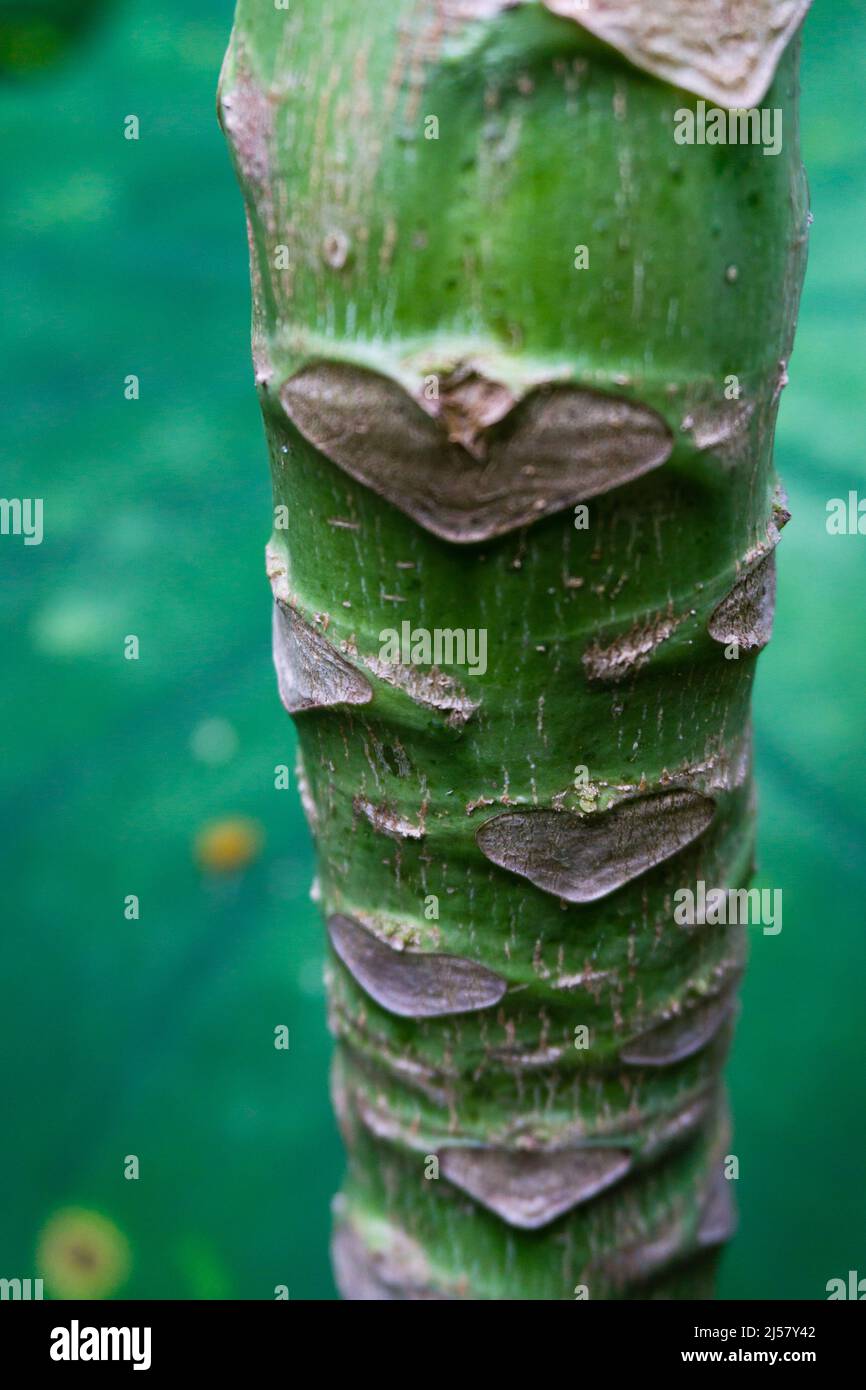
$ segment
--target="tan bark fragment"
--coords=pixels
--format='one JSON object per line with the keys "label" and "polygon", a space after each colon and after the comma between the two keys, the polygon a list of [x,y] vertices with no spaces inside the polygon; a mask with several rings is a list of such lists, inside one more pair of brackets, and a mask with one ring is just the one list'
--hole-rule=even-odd
{"label": "tan bark fragment", "polygon": [[544,810],[505,813],[481,824],[475,836],[480,849],[493,862],[528,879],[538,887],[569,902],[584,903],[600,899],[677,853],[706,830],[714,815],[714,801],[698,793],[677,789],[631,799],[608,811],[581,816],[575,813]]}
{"label": "tan bark fragment", "polygon": [[708,625],[709,636],[723,645],[735,644],[747,651],[761,651],[772,637],[776,590],[776,576],[775,553],[773,552],[747,572],[711,615]]}
{"label": "tan bark fragment", "polygon": [[572,19],[613,47],[636,66],[664,80],[726,107],[754,107],[763,99],[771,83],[781,55],[807,13],[812,0],[542,0],[548,9],[561,17]]}
{"label": "tan bark fragment", "polygon": [[353,919],[337,914],[329,918],[328,931],[336,954],[367,994],[388,1011],[401,1017],[420,1018],[470,1012],[488,1007],[500,1001],[506,990],[506,981],[482,965],[462,957],[396,950],[378,939]]}
{"label": "tan bark fragment", "polygon": [[442,421],[449,443],[458,443],[477,459],[486,457],[486,430],[506,416],[515,404],[515,399],[505,385],[491,380],[469,367],[455,369],[440,380],[438,399],[429,402],[419,401],[432,415]]}
{"label": "tan bark fragment", "polygon": [[[533,388],[500,419],[503,397],[492,382],[483,392],[476,373],[470,394],[427,404],[441,413],[440,419],[423,408],[399,383],[376,372],[347,363],[315,361],[285,382],[279,394],[286,412],[300,433],[328,458],[435,535],[456,543],[485,541],[624,484],[665,463],[674,443],[666,422],[649,407],[590,389],[558,383]],[[472,451],[449,438],[450,433],[471,442]],[[462,424],[455,425],[455,411],[463,417]]]}
{"label": "tan bark fragment", "polygon": [[588,1148],[542,1153],[529,1153],[477,1148],[457,1148],[440,1153],[440,1169],[445,1177],[512,1226],[529,1230],[540,1229],[575,1206],[588,1200],[623,1177],[630,1167],[630,1157],[625,1151]]}
{"label": "tan bark fragment", "polygon": [[317,708],[327,708],[342,704],[367,704],[372,698],[372,689],[365,677],[346,661],[327,639],[291,609],[275,602],[273,621],[273,655],[281,701],[288,712],[293,714]]}

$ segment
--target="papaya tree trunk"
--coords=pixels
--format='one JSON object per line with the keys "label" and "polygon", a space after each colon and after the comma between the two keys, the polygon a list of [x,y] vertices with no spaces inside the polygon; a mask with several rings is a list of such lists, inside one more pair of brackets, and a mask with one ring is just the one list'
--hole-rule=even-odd
{"label": "papaya tree trunk", "polygon": [[775,544],[787,516],[772,465],[772,439],[805,262],[807,197],[797,138],[797,30],[808,0],[398,0],[366,6],[355,0],[239,0],[218,103],[246,202],[252,265],[254,363],[273,469],[274,525],[268,552],[279,695],[298,726],[298,783],[319,852],[317,892],[327,922],[335,1105],[348,1152],[348,1177],[335,1205],[334,1269],[343,1296],[355,1299],[597,1299],[711,1296],[716,1254],[733,1226],[731,1139],[721,1078],[745,956],[755,830],[749,710],[756,655],[771,635]]}

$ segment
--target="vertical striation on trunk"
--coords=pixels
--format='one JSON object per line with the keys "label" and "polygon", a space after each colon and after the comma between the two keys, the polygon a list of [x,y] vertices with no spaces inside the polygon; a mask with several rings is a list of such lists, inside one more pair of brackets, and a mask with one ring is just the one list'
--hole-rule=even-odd
{"label": "vertical striation on trunk", "polygon": [[[655,31],[630,0],[400,0],[369,6],[353,0],[241,0],[220,84],[219,109],[246,200],[253,281],[253,360],[271,455],[276,523],[268,550],[280,695],[298,725],[302,800],[319,849],[319,889],[330,938],[329,1012],[336,1041],[333,1094],[348,1153],[348,1178],[335,1206],[334,1270],[345,1298],[402,1300],[710,1297],[716,1252],[734,1225],[722,1076],[745,958],[744,925],[678,925],[673,894],[692,884],[744,888],[752,874],[754,822],[748,709],[756,655],[769,638],[774,590],[773,551],[786,516],[772,465],[772,438],[802,283],[808,214],[797,136],[797,0],[764,0],[738,28],[736,2],[667,0]],[[758,145],[677,145],[674,113],[723,92],[782,111],[784,143],[772,158]],[[485,634],[483,661],[469,657],[467,635]],[[718,62],[700,38],[720,30]]]}

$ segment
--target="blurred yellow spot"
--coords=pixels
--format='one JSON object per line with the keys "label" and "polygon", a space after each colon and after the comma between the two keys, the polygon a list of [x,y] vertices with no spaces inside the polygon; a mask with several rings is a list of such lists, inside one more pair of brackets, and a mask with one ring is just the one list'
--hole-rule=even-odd
{"label": "blurred yellow spot", "polygon": [[37,1268],[48,1290],[57,1299],[104,1299],[116,1291],[127,1279],[131,1261],[129,1245],[124,1235],[109,1219],[96,1212],[71,1207],[55,1214],[45,1227],[38,1241]]}
{"label": "blurred yellow spot", "polygon": [[248,867],[260,854],[264,838],[262,828],[258,822],[247,818],[237,817],[213,822],[203,827],[196,837],[196,858],[201,868],[210,873],[223,875],[236,873]]}

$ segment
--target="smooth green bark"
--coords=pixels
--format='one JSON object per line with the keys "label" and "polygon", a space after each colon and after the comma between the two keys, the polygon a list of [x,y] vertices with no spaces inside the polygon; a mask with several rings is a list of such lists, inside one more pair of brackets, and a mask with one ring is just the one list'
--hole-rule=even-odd
{"label": "smooth green bark", "polygon": [[[674,113],[700,99],[640,70],[577,24],[532,1],[518,5],[297,0],[286,13],[265,0],[240,0],[219,103],[248,207],[254,290],[253,354],[273,467],[275,521],[268,566],[278,608],[275,650],[283,700],[297,717],[305,805],[320,849],[319,895],[331,925],[330,1018],[338,1042],[334,1090],[350,1162],[337,1210],[336,1271],[348,1298],[709,1297],[715,1251],[730,1230],[729,1133],[720,1080],[748,929],[741,925],[680,925],[673,917],[677,889],[748,884],[755,840],[748,709],[755,659],[771,624],[773,549],[785,517],[772,464],[772,434],[803,274],[807,213],[796,126],[796,41],[786,50],[763,106],[782,110],[783,150],[768,158],[759,145],[677,146]],[[395,659],[385,635],[407,621],[413,630],[487,633],[486,670]]]}

